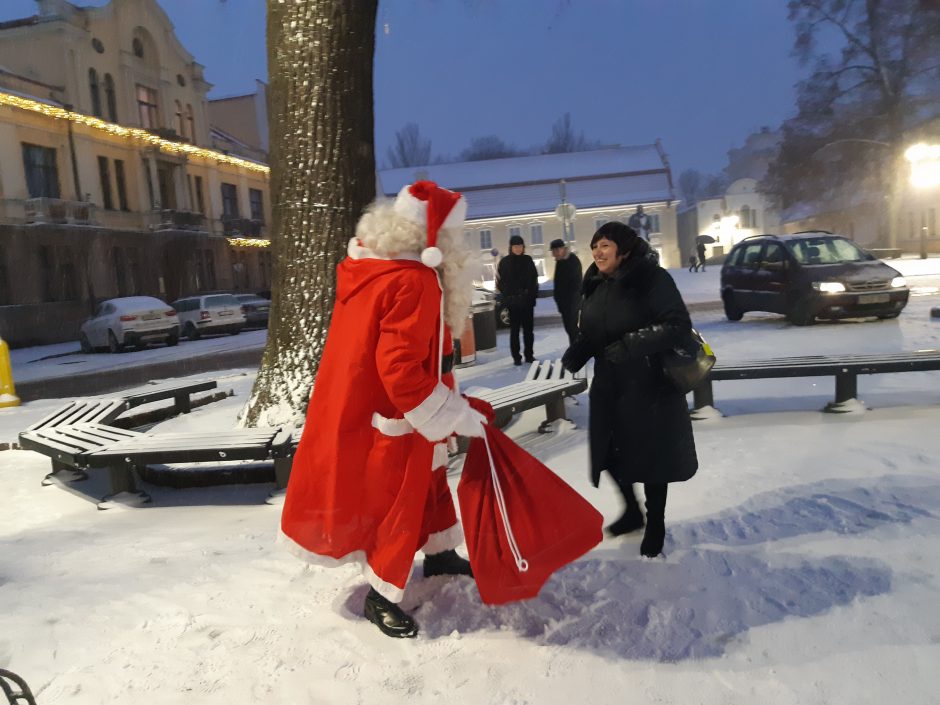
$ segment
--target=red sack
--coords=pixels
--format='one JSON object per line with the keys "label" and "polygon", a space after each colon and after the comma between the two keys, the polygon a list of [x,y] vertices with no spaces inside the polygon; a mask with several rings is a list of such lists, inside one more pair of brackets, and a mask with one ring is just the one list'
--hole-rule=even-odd
{"label": "red sack", "polygon": [[602,540],[603,516],[578,493],[547,467],[493,426],[485,425],[485,438],[472,438],[457,491],[471,566],[483,603],[498,604],[535,597],[552,573],[587,552]]}

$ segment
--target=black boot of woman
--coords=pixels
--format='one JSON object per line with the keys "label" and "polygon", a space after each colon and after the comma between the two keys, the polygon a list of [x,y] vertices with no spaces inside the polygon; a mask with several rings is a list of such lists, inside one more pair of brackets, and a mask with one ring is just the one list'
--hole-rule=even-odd
{"label": "black boot of woman", "polygon": [[627,482],[615,477],[615,481],[619,488],[624,498],[626,505],[624,513],[615,521],[606,527],[607,532],[614,537],[626,534],[637,530],[643,528],[644,524],[643,516],[640,509],[639,504],[634,492],[632,483]]}
{"label": "black boot of woman", "polygon": [[662,552],[665,534],[664,518],[668,485],[664,483],[660,484],[646,483],[644,487],[646,498],[647,519],[646,530],[641,545],[641,554],[646,557],[656,557]]}

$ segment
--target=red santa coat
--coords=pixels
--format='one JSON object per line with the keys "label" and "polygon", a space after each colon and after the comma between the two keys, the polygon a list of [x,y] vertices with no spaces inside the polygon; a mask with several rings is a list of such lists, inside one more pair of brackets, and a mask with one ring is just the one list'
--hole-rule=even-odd
{"label": "red santa coat", "polygon": [[297,554],[316,561],[359,561],[370,584],[388,599],[400,602],[417,550],[433,553],[456,547],[463,540],[443,467],[447,448],[420,435],[405,418],[406,412],[415,424],[450,390],[441,380],[441,357],[448,338],[441,323],[441,289],[436,272],[417,261],[348,257],[338,267],[336,303],[308,411],[304,432],[295,456],[282,515],[281,531]]}

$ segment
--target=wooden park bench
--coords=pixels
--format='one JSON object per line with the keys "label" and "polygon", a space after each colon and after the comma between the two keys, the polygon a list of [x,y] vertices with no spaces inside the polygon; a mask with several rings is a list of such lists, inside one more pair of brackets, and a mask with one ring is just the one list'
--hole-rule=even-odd
{"label": "wooden park bench", "polygon": [[730,363],[719,362],[714,366],[705,382],[693,391],[693,418],[707,418],[707,410],[714,407],[713,381],[822,376],[835,376],[835,399],[826,405],[824,411],[838,413],[854,410],[857,406],[857,377],[861,374],[872,374],[940,370],[940,350],[920,350],[909,352],[803,356]]}
{"label": "wooden park bench", "polygon": [[500,428],[508,424],[514,415],[523,411],[545,405],[547,419],[540,425],[539,430],[545,433],[552,422],[565,418],[564,398],[581,393],[587,388],[588,380],[583,377],[574,377],[561,366],[561,361],[537,361],[533,362],[524,381],[496,389],[483,391],[473,395],[486,401],[492,405],[496,415],[494,424]]}

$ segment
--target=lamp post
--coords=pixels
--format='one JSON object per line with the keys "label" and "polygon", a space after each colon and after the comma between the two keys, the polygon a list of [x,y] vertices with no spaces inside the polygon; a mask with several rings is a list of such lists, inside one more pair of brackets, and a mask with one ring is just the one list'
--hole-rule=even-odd
{"label": "lamp post", "polygon": [[555,210],[555,214],[558,219],[562,221],[563,233],[563,240],[570,246],[574,238],[573,228],[569,228],[569,223],[571,223],[576,213],[576,207],[572,204],[567,202],[566,197],[566,183],[563,178],[559,183],[561,201]]}

